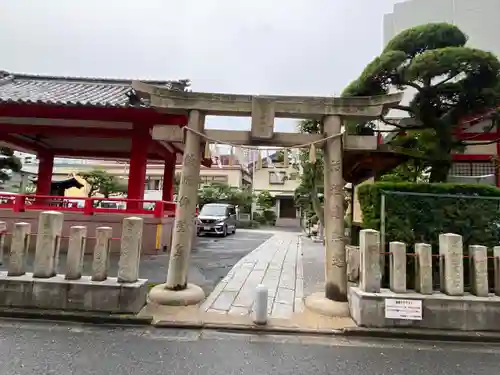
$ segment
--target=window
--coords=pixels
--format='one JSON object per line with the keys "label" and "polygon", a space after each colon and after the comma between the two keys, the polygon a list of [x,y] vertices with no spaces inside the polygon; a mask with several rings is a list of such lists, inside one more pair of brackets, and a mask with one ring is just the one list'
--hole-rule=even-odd
{"label": "window", "polygon": [[286,172],[282,171],[270,171],[269,174],[269,184],[278,184],[282,185],[285,183],[286,177]]}
{"label": "window", "polygon": [[456,176],[476,176],[495,175],[495,168],[493,162],[457,162],[452,164],[450,174]]}
{"label": "window", "polygon": [[200,176],[200,184],[220,183],[228,183],[228,176],[220,175],[218,176]]}

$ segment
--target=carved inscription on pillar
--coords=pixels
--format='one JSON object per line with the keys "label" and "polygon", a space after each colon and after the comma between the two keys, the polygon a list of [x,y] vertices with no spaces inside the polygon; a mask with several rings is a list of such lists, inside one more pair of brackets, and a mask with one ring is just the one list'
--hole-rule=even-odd
{"label": "carved inscription on pillar", "polygon": [[270,139],[273,137],[275,112],[275,103],[273,99],[260,97],[253,97],[252,102],[251,134],[253,138],[260,139]]}
{"label": "carved inscription on pillar", "polygon": [[198,159],[195,154],[191,153],[188,153],[184,155],[183,166],[187,166],[189,167],[197,165],[197,163],[199,163]]}
{"label": "carved inscription on pillar", "polygon": [[183,233],[187,232],[189,228],[188,227],[187,223],[183,220],[176,220],[175,225],[175,230],[179,233]]}
{"label": "carved inscription on pillar", "polygon": [[190,204],[190,200],[187,196],[183,196],[179,198],[178,203],[180,207],[186,207]]}

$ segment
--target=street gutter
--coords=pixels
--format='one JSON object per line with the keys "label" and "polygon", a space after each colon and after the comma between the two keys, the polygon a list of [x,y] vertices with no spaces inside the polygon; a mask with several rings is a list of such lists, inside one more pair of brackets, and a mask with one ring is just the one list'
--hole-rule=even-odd
{"label": "street gutter", "polygon": [[98,325],[143,326],[149,326],[160,329],[180,329],[209,330],[225,332],[243,333],[297,335],[340,336],[354,338],[372,338],[429,341],[467,342],[484,343],[500,343],[500,332],[475,332],[420,329],[386,328],[373,328],[355,327],[340,329],[318,329],[289,327],[266,325],[236,324],[226,324],[203,322],[154,321],[152,317],[138,317],[134,315],[120,314],[106,314],[90,312],[75,312],[14,308],[2,308],[0,312],[0,318],[25,320],[52,321],[76,323],[84,323]]}

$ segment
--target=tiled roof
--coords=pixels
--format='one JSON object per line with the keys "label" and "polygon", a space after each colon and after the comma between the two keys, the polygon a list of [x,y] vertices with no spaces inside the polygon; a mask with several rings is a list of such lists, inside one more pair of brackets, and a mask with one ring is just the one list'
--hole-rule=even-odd
{"label": "tiled roof", "polygon": [[[131,80],[65,77],[18,74],[0,71],[0,104],[8,103],[77,106],[108,107],[147,107],[148,103],[138,98],[131,86]],[[143,81],[155,85],[164,86],[174,90],[185,91],[189,85],[189,80],[181,80],[177,81]]]}

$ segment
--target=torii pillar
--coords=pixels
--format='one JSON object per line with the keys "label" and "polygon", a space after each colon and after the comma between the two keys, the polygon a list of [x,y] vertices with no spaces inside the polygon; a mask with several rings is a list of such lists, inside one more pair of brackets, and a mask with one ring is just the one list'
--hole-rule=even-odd
{"label": "torii pillar", "polygon": [[[162,305],[193,305],[199,303],[205,298],[205,294],[201,287],[187,282],[190,255],[192,240],[196,230],[195,219],[201,160],[201,136],[188,130],[186,134],[179,191],[176,208],[171,251],[166,283],[157,285],[150,290],[149,301]],[[198,132],[203,132],[205,115],[197,110],[191,110],[189,114],[188,127]]]}

